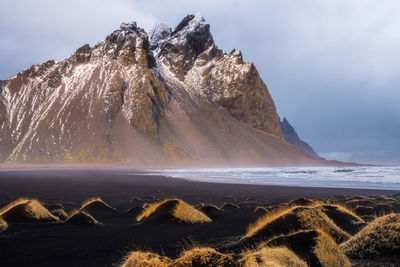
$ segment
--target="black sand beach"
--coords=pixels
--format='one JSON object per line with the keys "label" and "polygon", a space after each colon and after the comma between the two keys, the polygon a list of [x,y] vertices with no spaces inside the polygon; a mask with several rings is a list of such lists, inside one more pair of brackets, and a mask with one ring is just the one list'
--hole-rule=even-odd
{"label": "black sand beach", "polygon": [[[352,196],[389,195],[399,193],[398,191],[330,188],[293,187],[287,186],[226,184],[197,182],[160,176],[147,175],[145,170],[120,168],[32,169],[16,169],[0,170],[0,208],[21,197],[37,199],[49,206],[60,203],[67,213],[79,208],[84,200],[93,197],[99,197],[118,211],[111,213],[94,212],[93,216],[102,223],[98,227],[83,227],[58,223],[51,224],[27,223],[11,224],[8,230],[0,234],[0,266],[111,266],[119,263],[128,251],[138,249],[150,250],[174,258],[188,244],[195,242],[199,244],[224,249],[244,235],[248,225],[256,220],[261,215],[253,210],[258,206],[268,207],[300,198],[318,199],[323,200],[333,196]],[[226,205],[223,215],[213,219],[213,223],[197,224],[179,224],[166,221],[162,222],[137,223],[135,219],[142,204],[159,201],[166,198],[178,198],[194,206],[203,203],[220,206],[224,203],[233,203],[232,207]]]}

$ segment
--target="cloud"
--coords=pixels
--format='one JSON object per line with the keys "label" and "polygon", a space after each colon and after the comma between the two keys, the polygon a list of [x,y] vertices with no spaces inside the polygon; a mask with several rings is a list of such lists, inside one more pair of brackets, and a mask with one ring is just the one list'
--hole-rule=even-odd
{"label": "cloud", "polygon": [[87,0],[83,1],[77,0],[62,1],[48,0],[14,0],[2,2],[0,10],[0,30],[1,34],[0,45],[0,57],[2,61],[0,68],[0,78],[6,78],[31,65],[39,63],[52,58],[58,60],[63,59],[85,43],[93,44],[105,38],[106,35],[114,30],[123,22],[137,21],[142,28],[150,29],[157,20],[153,15],[139,11],[130,1],[122,0]]}

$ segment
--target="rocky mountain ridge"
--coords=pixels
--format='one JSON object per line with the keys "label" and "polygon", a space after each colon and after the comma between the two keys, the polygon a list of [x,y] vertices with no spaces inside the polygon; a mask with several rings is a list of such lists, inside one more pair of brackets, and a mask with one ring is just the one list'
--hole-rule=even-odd
{"label": "rocky mountain ridge", "polygon": [[152,31],[149,38],[146,32],[134,23],[123,23],[120,28],[92,47],[84,45],[68,58],[58,62],[51,60],[31,67],[5,81],[1,81],[0,104],[0,160],[26,162],[124,162],[142,164],[155,164],[159,162],[183,163],[300,164],[318,164],[321,160],[306,153],[284,141],[274,103],[265,84],[253,64],[244,62],[240,51],[234,50],[228,54],[216,47],[210,32],[210,27],[200,14],[186,16],[173,32],[167,25],[160,24]]}
{"label": "rocky mountain ridge", "polygon": [[300,139],[300,138],[297,133],[293,127],[286,118],[282,118],[284,120],[280,121],[280,125],[283,136],[287,142],[288,142],[300,148],[305,152],[311,155],[319,157],[318,155],[310,145],[306,142]]}

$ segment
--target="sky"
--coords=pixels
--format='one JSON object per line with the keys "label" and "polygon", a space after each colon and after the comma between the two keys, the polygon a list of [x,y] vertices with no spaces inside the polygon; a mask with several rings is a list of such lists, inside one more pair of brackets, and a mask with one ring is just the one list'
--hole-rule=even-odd
{"label": "sky", "polygon": [[281,117],[286,117],[295,128],[301,138],[308,142],[321,156],[330,159],[371,163],[400,164],[400,15],[400,1],[392,0],[278,0],[248,0],[244,1],[226,0],[149,0],[145,1],[123,0],[2,0],[0,11],[0,79],[7,79],[23,69],[50,59],[60,60],[70,55],[79,47],[87,43],[93,45],[118,27],[121,22],[135,21],[148,32],[156,22],[164,22],[173,28],[188,14],[200,12],[210,25],[214,40],[218,47],[228,52],[235,48],[241,50],[245,61],[254,63],[268,87]]}

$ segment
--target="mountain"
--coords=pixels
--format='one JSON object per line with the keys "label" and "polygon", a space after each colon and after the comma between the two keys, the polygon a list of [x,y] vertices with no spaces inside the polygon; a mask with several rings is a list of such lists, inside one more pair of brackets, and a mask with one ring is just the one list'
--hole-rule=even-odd
{"label": "mountain", "polygon": [[306,142],[300,139],[298,135],[293,127],[288,121],[286,118],[282,118],[284,119],[280,122],[280,126],[282,134],[286,141],[298,147],[307,153],[314,156],[319,157],[318,155],[310,145]]}
{"label": "mountain", "polygon": [[160,163],[175,164],[317,164],[323,160],[306,153],[284,140],[274,103],[254,64],[244,62],[240,51],[236,50],[227,53],[217,48],[210,32],[210,27],[200,14],[186,16],[174,30],[164,24],[158,24],[149,35],[134,23],[123,23],[120,27],[94,46],[84,45],[68,58],[58,62],[51,60],[31,67],[0,83],[0,156],[2,160],[20,162],[121,162],[152,165]]}

